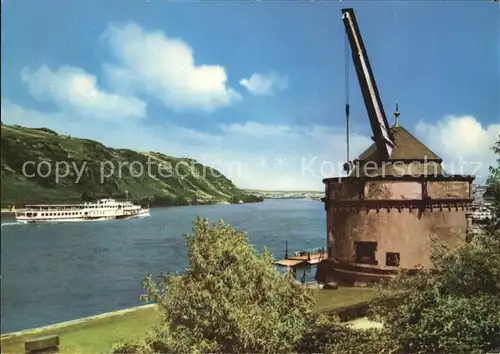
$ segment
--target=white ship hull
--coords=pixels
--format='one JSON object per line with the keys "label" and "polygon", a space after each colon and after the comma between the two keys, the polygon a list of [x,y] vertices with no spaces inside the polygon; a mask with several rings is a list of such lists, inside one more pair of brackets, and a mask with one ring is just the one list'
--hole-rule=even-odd
{"label": "white ship hull", "polygon": [[149,208],[143,208],[128,202],[118,202],[112,199],[104,199],[95,203],[89,203],[69,205],[30,205],[20,211],[16,211],[16,221],[22,223],[50,223],[73,222],[79,222],[98,221],[114,219],[123,219],[140,218],[150,216]]}
{"label": "white ship hull", "polygon": [[16,222],[25,224],[36,223],[47,223],[78,222],[83,222],[96,221],[105,220],[109,220],[112,218],[104,218],[86,219],[82,218],[54,219],[35,219],[31,218],[27,219],[21,218],[16,218]]}

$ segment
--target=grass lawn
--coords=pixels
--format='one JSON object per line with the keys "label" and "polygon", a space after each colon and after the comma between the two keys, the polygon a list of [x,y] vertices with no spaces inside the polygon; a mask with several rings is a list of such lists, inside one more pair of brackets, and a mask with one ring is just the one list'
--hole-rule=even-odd
{"label": "grass lawn", "polygon": [[124,339],[138,339],[144,336],[148,332],[151,325],[159,323],[161,316],[156,307],[148,307],[119,315],[95,319],[90,319],[82,323],[68,325],[64,327],[43,329],[36,333],[24,334],[7,338],[2,337],[1,345],[3,354],[24,354],[24,341],[33,338],[55,334],[59,335],[60,342],[59,349],[59,354],[96,354],[109,352],[113,344]]}
{"label": "grass lawn", "polygon": [[336,290],[318,290],[316,296],[316,303],[315,312],[323,312],[336,309],[338,308],[350,306],[369,301],[375,298],[377,294],[376,289],[367,287],[366,288],[358,287],[340,287]]}
{"label": "grass lawn", "polygon": [[[161,315],[156,307],[148,307],[108,317],[87,320],[79,323],[57,328],[43,328],[38,331],[14,336],[2,336],[1,344],[2,354],[24,354],[24,341],[33,338],[54,334],[58,334],[60,339],[59,354],[96,354],[109,352],[113,344],[124,339],[138,339],[145,336],[153,325],[159,323]],[[376,294],[374,289],[368,288],[355,288],[341,287],[336,290],[317,290],[317,299],[315,311],[326,311],[367,301],[373,299]]]}

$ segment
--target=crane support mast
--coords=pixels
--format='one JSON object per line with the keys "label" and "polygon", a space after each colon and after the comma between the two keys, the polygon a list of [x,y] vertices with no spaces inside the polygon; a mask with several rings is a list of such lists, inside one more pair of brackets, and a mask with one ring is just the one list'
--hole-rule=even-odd
{"label": "crane support mast", "polygon": [[342,9],[343,21],[352,52],[353,61],[367,112],[371,125],[374,136],[372,138],[375,142],[382,161],[390,159],[392,150],[394,147],[394,141],[383,107],[378,91],[374,77],[353,9]]}

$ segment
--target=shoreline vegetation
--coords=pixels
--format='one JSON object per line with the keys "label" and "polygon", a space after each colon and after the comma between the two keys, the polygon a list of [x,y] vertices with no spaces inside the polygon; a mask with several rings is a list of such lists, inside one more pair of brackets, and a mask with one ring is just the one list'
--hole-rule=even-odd
{"label": "shoreline vegetation", "polygon": [[99,142],[57,133],[47,128],[32,128],[1,124],[1,201],[2,214],[6,214],[13,203],[18,209],[27,204],[71,204],[86,201],[91,202],[104,198],[113,198],[119,200],[129,200],[138,204],[156,207],[226,204],[237,204],[261,202],[265,199],[297,199],[320,200],[324,193],[319,191],[278,191],[243,189],[238,188],[220,172],[193,159],[171,157],[158,152],[140,152],[127,149],[118,149],[105,146]]}
{"label": "shoreline vegetation", "polygon": [[[216,201],[212,200],[206,201],[194,199],[190,201],[181,198],[177,199],[160,196],[161,197],[146,198],[139,200],[129,200],[140,205],[147,205],[151,208],[183,206],[208,205],[243,204],[263,202],[266,199],[293,200],[303,199],[312,200],[320,200],[322,195],[321,192],[284,191],[258,191],[253,194],[249,194],[239,197],[235,196],[228,201]],[[10,214],[10,205],[14,204],[17,209],[21,208],[28,204],[77,204],[82,203],[82,199],[78,200],[50,201],[37,201],[26,203],[16,203],[8,204],[2,203],[0,212],[3,214]],[[96,199],[107,198],[106,196],[96,198]],[[118,198],[112,197],[121,200],[126,198]],[[250,193],[254,191],[249,191]]]}
{"label": "shoreline vegetation", "polygon": [[[298,200],[302,199],[313,200],[320,200],[320,192],[280,191],[265,191],[254,194],[249,194],[241,198],[235,197],[228,201],[201,201],[195,200],[187,201],[180,199],[169,199],[162,197],[157,199],[153,198],[147,198],[139,200],[130,200],[142,205],[147,205],[151,208],[171,207],[180,206],[211,205],[240,204],[257,203],[262,202],[266,199],[287,200]],[[18,210],[28,204],[75,204],[82,203],[82,200],[67,200],[63,201],[42,201],[26,203],[13,203]],[[3,214],[10,214],[10,207],[12,204],[9,205],[2,203],[0,212]]]}
{"label": "shoreline vegetation", "polygon": [[[129,199],[131,202],[152,208],[183,206],[206,205],[240,204],[254,203],[261,202],[265,199],[263,198],[252,195],[244,195],[240,197],[234,197],[227,201],[210,200],[206,201],[193,199],[194,200],[186,200],[182,198],[172,198],[160,196],[159,197],[145,198],[139,200],[135,199]],[[81,200],[47,201],[39,201],[20,203],[13,203],[16,209],[22,208],[26,205],[41,204],[78,204],[84,202]],[[2,203],[1,212],[3,214],[10,214],[10,206]],[[94,202],[99,199],[105,198],[109,198],[109,196],[99,196],[87,202]],[[112,196],[110,197],[119,200],[125,200],[126,198]]]}
{"label": "shoreline vegetation", "polygon": [[[188,251],[189,266],[182,275],[147,275],[142,282],[143,291],[140,298],[146,304],[157,304],[158,312],[128,311],[118,318],[102,316],[99,321],[78,321],[72,326],[15,336],[10,333],[1,337],[2,352],[9,353],[23,352],[23,341],[36,336],[56,334],[62,338],[58,353],[111,353],[116,354],[174,352],[226,353],[231,352],[322,353],[491,353],[500,351],[500,230],[495,220],[484,226],[484,232],[468,236],[462,244],[451,245],[435,237],[430,238],[432,267],[421,268],[416,272],[400,269],[396,277],[373,288],[346,288],[350,294],[342,296],[343,288],[338,284],[330,290],[300,286],[291,274],[282,275],[273,265],[273,255],[267,250],[258,254],[250,244],[246,233],[220,221],[216,224],[197,216],[192,234],[185,235]],[[359,301],[368,302],[367,317],[382,326],[359,330],[342,321],[338,314],[326,313],[320,302],[329,308],[352,306],[341,301]],[[500,217],[500,164],[491,168],[486,191],[493,197],[495,214]],[[228,200],[238,201],[241,192],[229,181],[225,185]],[[2,194],[5,175],[12,179],[14,174],[4,174],[4,156],[2,150]],[[492,149],[496,155],[500,155],[500,137]],[[352,293],[355,289],[366,293]]]}
{"label": "shoreline vegetation", "polygon": [[[143,290],[140,298],[144,303],[158,305],[145,307],[141,310],[127,309],[116,312],[35,329],[3,334],[1,342],[3,352],[10,353],[22,352],[23,341],[47,335],[59,335],[61,342],[58,353],[104,353],[125,354],[129,353],[188,352],[243,352],[240,347],[246,346],[249,352],[350,353],[362,352],[385,353],[408,352],[489,352],[500,345],[499,308],[499,229],[492,229],[491,234],[479,235],[469,242],[456,246],[449,246],[433,238],[432,257],[434,267],[413,273],[402,270],[395,279],[377,286],[355,287],[340,286],[327,289],[300,286],[292,276],[278,273],[273,265],[272,256],[267,250],[258,254],[249,243],[246,234],[221,221],[216,224],[197,216],[192,234],[186,235],[190,267],[181,275],[163,275],[154,278],[150,273],[142,282]],[[282,333],[293,337],[284,343]],[[422,320],[414,321],[415,316],[422,316]],[[266,332],[254,333],[264,327]],[[265,335],[273,337],[261,340]],[[463,335],[465,327],[468,335]]]}

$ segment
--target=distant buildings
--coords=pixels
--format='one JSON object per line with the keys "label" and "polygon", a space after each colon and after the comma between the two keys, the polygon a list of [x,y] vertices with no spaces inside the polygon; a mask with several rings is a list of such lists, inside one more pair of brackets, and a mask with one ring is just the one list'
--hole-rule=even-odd
{"label": "distant buildings", "polygon": [[248,192],[257,196],[261,197],[265,199],[298,199],[315,200],[320,201],[323,196],[324,196],[324,192],[314,192],[292,191],[260,191],[248,190]]}

